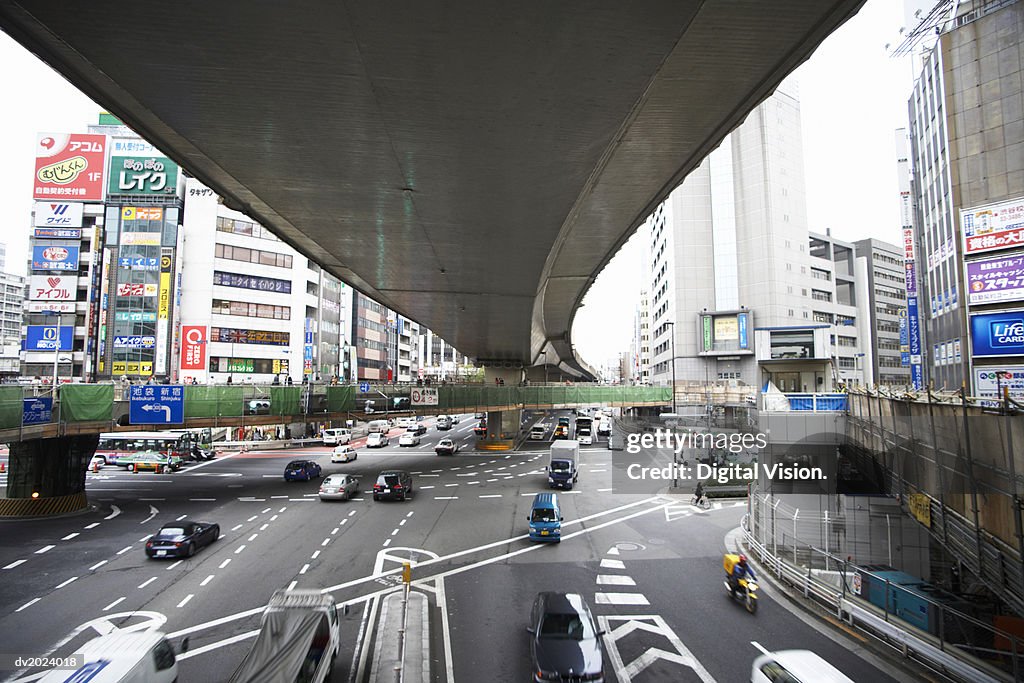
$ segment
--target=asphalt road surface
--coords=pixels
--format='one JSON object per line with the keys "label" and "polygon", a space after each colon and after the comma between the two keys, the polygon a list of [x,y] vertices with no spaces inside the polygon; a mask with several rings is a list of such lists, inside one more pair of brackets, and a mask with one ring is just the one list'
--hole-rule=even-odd
{"label": "asphalt road surface", "polygon": [[[720,578],[725,535],[737,526],[744,509],[731,502],[700,511],[666,496],[616,493],[610,452],[604,439],[582,450],[579,486],[560,494],[565,525],[561,544],[541,545],[528,541],[526,520],[533,494],[547,490],[544,468],[550,441],[529,441],[515,453],[476,452],[471,414],[449,431],[437,431],[431,419],[420,446],[399,448],[395,429],[389,448],[367,449],[356,440],[357,461],[332,466],[328,447],[229,454],[172,474],[130,473],[110,465],[86,476],[91,512],[55,519],[0,523],[0,629],[3,654],[68,654],[94,636],[118,628],[152,628],[168,633],[175,646],[188,635],[191,650],[180,658],[180,681],[226,681],[254,641],[263,607],[275,590],[288,587],[329,589],[346,611],[342,619],[342,647],[331,680],[349,683],[369,681],[374,617],[382,595],[399,587],[396,573],[405,559],[414,560],[414,589],[428,593],[433,681],[531,680],[526,624],[534,596],[543,589],[581,592],[606,631],[606,672],[608,681],[749,681],[751,662],[765,649],[811,648],[858,681],[888,681],[887,675],[765,595],[754,617],[727,598]],[[317,482],[284,482],[284,464],[297,457],[317,460],[325,471],[360,475],[363,489],[371,489],[380,469],[404,468],[414,475],[414,495],[406,502],[375,501],[365,492],[349,501],[319,502]],[[149,560],[143,552],[145,540],[163,524],[187,518],[219,523],[222,537],[187,560]],[[435,456],[433,446],[443,437],[455,438],[462,449],[456,456]],[[0,672],[4,680],[35,681],[39,671]],[[555,414],[534,416],[528,423],[558,424]]]}

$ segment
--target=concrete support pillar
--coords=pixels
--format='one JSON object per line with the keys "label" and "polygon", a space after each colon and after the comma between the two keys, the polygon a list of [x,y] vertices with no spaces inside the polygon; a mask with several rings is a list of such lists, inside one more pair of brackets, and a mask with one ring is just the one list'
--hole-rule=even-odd
{"label": "concrete support pillar", "polygon": [[9,470],[6,492],[8,498],[32,498],[35,493],[37,500],[84,493],[86,469],[98,446],[99,434],[92,434],[40,439],[10,443]]}
{"label": "concrete support pillar", "polygon": [[525,376],[525,372],[523,368],[519,368],[489,367],[485,366],[484,370],[485,384],[488,386],[495,386],[501,382],[504,382],[504,386],[513,387],[520,385]]}

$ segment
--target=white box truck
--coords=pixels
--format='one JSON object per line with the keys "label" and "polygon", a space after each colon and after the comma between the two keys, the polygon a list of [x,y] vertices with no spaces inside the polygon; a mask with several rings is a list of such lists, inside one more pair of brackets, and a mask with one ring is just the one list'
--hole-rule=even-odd
{"label": "white box truck", "polygon": [[339,619],[334,598],[317,590],[276,590],[262,616],[261,629],[252,648],[234,672],[229,683],[282,683],[296,681],[300,683],[322,683],[328,679],[340,646],[340,634]]}
{"label": "white box truck", "polygon": [[575,440],[562,440],[552,442],[549,464],[547,468],[549,487],[571,490],[578,478],[579,442]]}

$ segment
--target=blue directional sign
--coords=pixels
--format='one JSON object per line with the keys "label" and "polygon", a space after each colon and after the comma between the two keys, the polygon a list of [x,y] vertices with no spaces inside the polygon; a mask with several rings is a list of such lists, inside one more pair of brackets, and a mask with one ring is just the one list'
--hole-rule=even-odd
{"label": "blue directional sign", "polygon": [[360,382],[358,386],[360,393],[368,393],[370,390],[370,382]]}
{"label": "blue directional sign", "polygon": [[52,419],[52,397],[23,398],[23,416],[22,425],[28,425],[49,423]]}
{"label": "blue directional sign", "polygon": [[180,385],[144,385],[130,387],[129,402],[129,419],[131,424],[182,424],[184,420],[184,387]]}

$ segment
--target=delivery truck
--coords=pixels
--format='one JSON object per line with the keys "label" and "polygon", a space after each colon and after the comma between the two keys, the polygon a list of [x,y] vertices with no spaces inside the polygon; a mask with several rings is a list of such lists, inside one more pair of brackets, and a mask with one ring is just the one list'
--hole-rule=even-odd
{"label": "delivery truck", "polygon": [[549,462],[547,469],[549,487],[556,488],[572,489],[578,478],[579,441],[574,440],[553,441]]}

